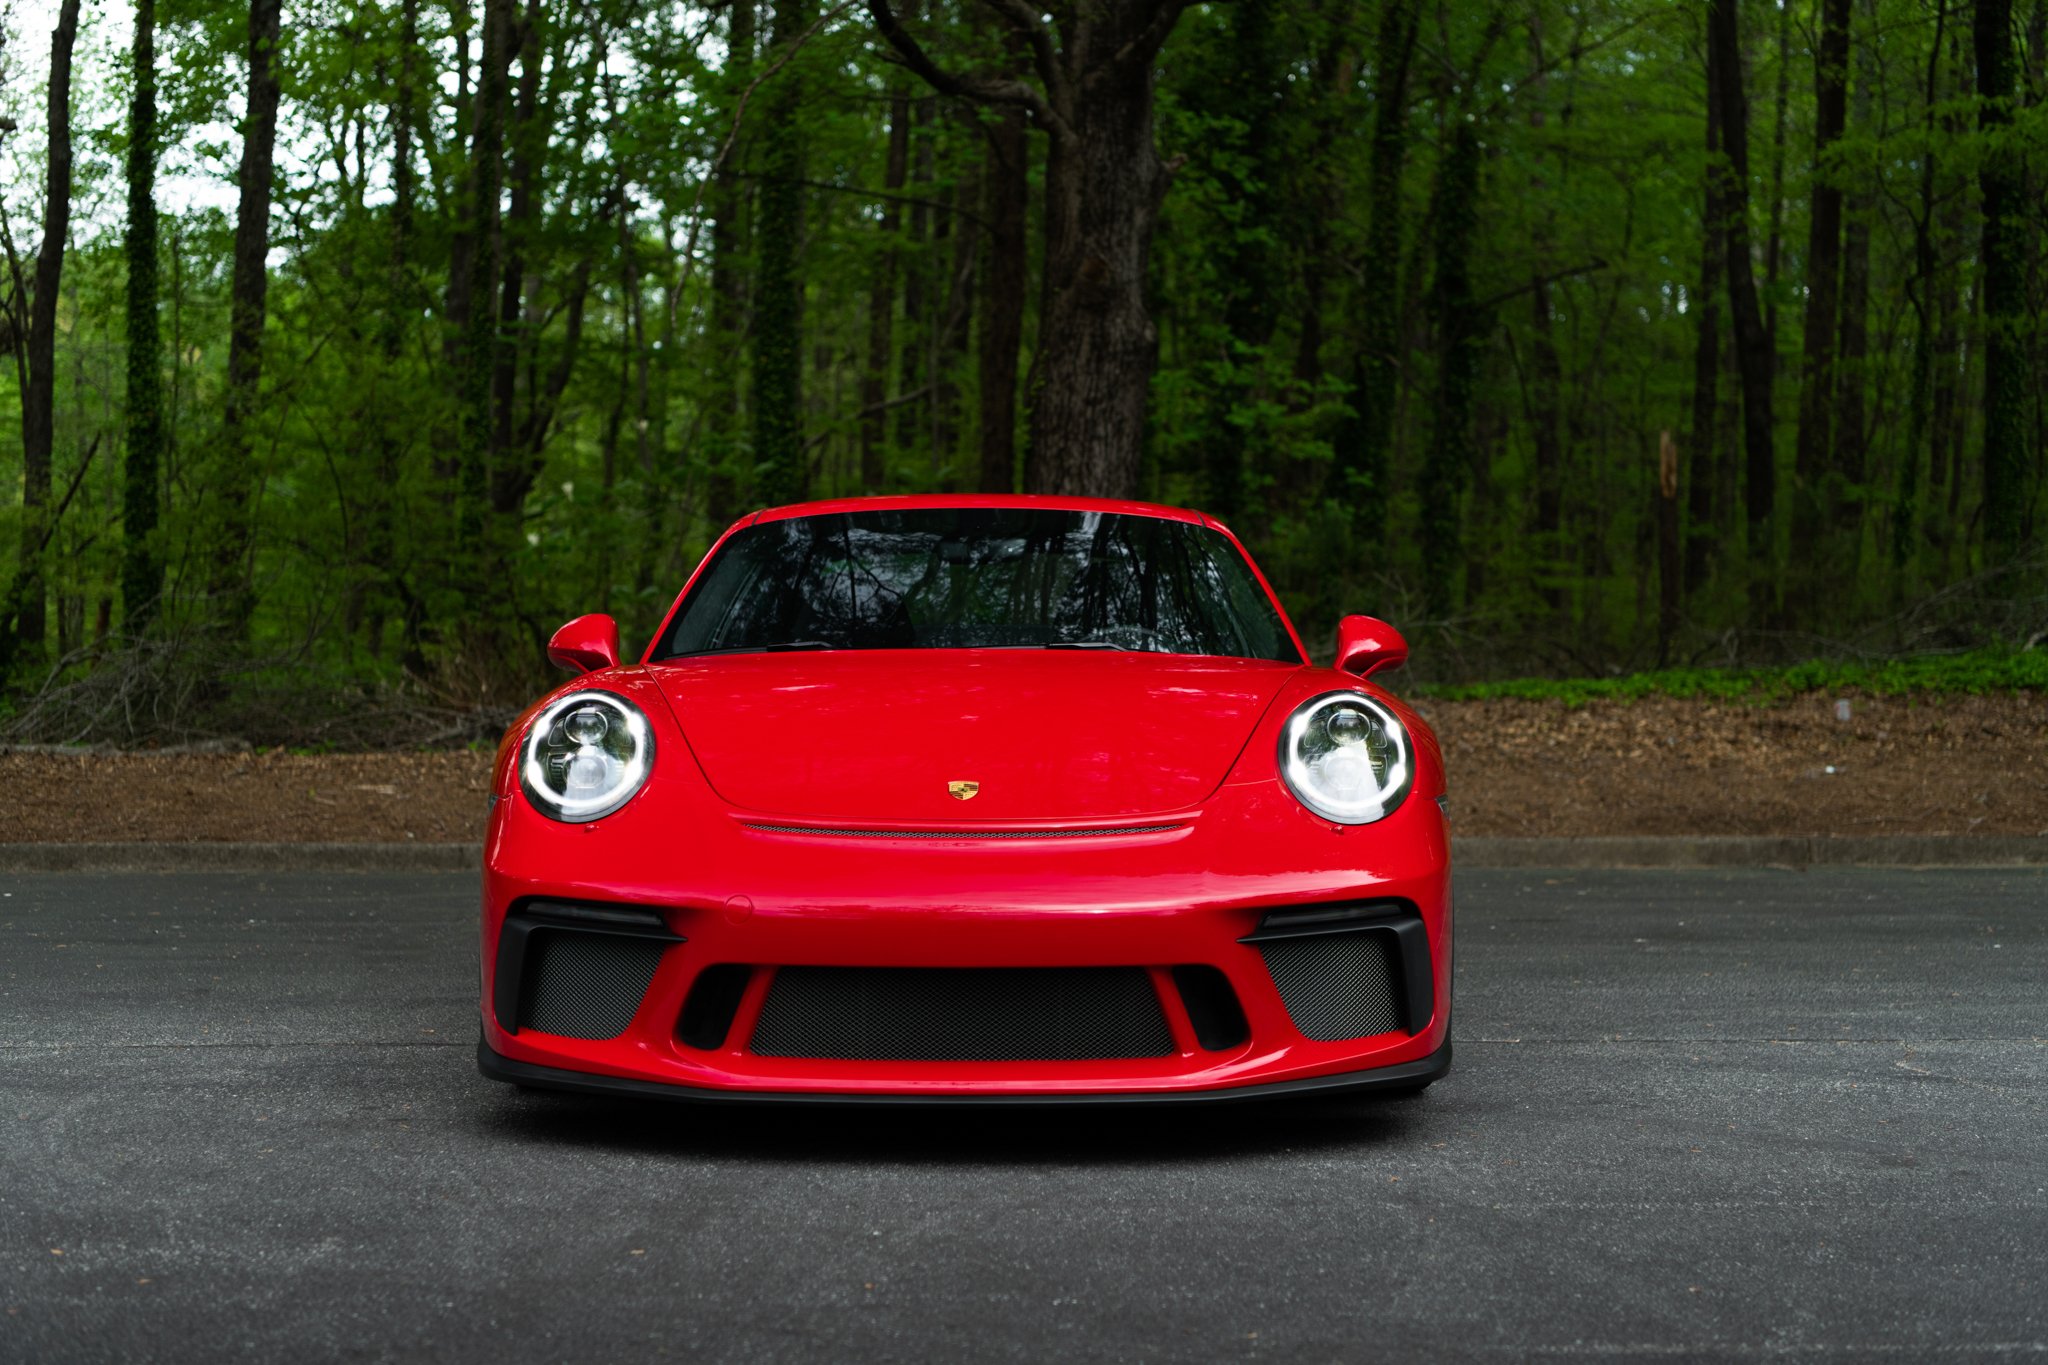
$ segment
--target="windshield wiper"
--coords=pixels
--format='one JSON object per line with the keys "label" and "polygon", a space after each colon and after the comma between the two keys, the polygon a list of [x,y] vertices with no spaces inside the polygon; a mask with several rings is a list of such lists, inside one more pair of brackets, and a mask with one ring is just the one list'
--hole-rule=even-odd
{"label": "windshield wiper", "polygon": [[1042,648],[1051,649],[1107,650],[1128,652],[1128,647],[1109,640],[1094,639],[1047,642]]}
{"label": "windshield wiper", "polygon": [[688,659],[730,654],[839,649],[839,645],[824,640],[799,640],[757,644],[741,645],[694,651],[670,655],[669,659]]}

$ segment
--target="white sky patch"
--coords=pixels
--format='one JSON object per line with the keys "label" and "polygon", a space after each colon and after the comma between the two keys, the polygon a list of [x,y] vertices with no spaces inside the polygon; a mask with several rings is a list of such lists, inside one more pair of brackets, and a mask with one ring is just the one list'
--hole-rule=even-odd
{"label": "white sky patch", "polygon": [[[71,90],[74,173],[73,242],[119,228],[125,219],[125,188],[113,138],[125,135],[130,84],[128,70],[134,8],[128,0],[91,0],[81,5]],[[0,199],[18,250],[32,252],[41,235],[47,144],[47,89],[51,41],[59,10],[57,0],[0,0],[0,114],[16,121],[17,131],[0,135]],[[224,122],[180,132],[161,149],[156,198],[162,211],[176,215],[213,207],[231,214],[238,199],[233,161],[223,166],[200,154],[200,146],[238,145],[237,128]],[[161,99],[166,67],[159,37],[158,77]]]}

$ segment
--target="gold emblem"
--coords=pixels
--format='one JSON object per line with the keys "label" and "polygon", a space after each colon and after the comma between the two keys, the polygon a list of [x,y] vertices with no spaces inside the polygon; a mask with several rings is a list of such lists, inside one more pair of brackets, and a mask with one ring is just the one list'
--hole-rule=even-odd
{"label": "gold emblem", "polygon": [[947,783],[948,792],[955,799],[965,801],[973,798],[979,793],[980,785],[979,781],[961,780],[952,780]]}

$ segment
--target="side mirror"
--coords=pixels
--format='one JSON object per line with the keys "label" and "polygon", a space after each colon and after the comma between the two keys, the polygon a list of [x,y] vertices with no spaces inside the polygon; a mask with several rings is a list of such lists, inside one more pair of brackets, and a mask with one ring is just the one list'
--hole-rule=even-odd
{"label": "side mirror", "polygon": [[575,672],[589,672],[618,665],[620,647],[618,627],[613,617],[605,614],[589,614],[574,619],[558,629],[549,641],[546,654],[551,662]]}
{"label": "side mirror", "polygon": [[1363,676],[1400,667],[1408,661],[1409,651],[1406,641],[1394,627],[1374,617],[1362,615],[1347,615],[1338,623],[1335,666],[1340,670]]}

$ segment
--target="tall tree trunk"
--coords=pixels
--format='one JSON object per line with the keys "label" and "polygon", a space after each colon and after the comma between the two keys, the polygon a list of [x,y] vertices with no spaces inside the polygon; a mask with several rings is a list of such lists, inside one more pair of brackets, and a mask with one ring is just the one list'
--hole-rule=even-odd
{"label": "tall tree trunk", "polygon": [[[706,423],[706,512],[715,529],[721,529],[738,515],[746,488],[741,447],[742,371],[740,360],[748,330],[745,322],[749,187],[734,169],[749,141],[736,129],[730,151],[716,169],[712,191],[711,284],[709,327],[712,343]],[[753,68],[757,28],[754,0],[733,0],[728,20],[726,65],[721,77],[729,114],[733,112]]]}
{"label": "tall tree trunk", "polygon": [[1721,160],[1729,291],[1742,393],[1742,413],[1746,466],[1744,497],[1748,528],[1748,548],[1752,581],[1769,583],[1775,554],[1773,527],[1776,470],[1773,442],[1773,351],[1759,302],[1752,265],[1749,225],[1749,176],[1747,109],[1742,83],[1742,57],[1737,17],[1738,0],[1711,0],[1708,29],[1721,111],[1725,156]]}
{"label": "tall tree trunk", "polygon": [[975,206],[978,188],[972,177],[963,174],[956,183],[949,218],[952,246],[947,286],[932,343],[932,436],[934,467],[949,486],[958,486],[957,459],[959,452],[959,376],[964,368],[975,308],[976,263],[979,245]]}
{"label": "tall tree trunk", "polygon": [[[761,472],[763,498],[772,505],[800,500],[807,483],[801,413],[802,314],[797,259],[803,217],[802,78],[793,62],[776,74],[760,130],[762,176],[756,230],[759,249],[758,286],[753,335],[755,461]],[[813,15],[810,0],[774,0],[773,43],[784,51],[800,40]]]}
{"label": "tall tree trunk", "polygon": [[221,519],[214,566],[215,619],[231,631],[246,632],[251,583],[248,558],[252,532],[250,503],[254,488],[252,427],[261,385],[267,296],[267,261],[277,116],[280,94],[278,64],[281,0],[251,0],[248,34],[248,84],[236,230],[234,236],[226,397],[221,440]]}
{"label": "tall tree trunk", "polygon": [[[1864,183],[1845,197],[1841,295],[1839,302],[1839,333],[1835,369],[1834,462],[1845,487],[1834,503],[1832,531],[1851,543],[1855,558],[1861,552],[1863,506],[1869,499],[1865,486],[1869,477],[1866,421],[1867,360],[1872,232],[1878,209],[1876,192]],[[1852,97],[1852,126],[1860,132],[1868,131],[1881,67],[1877,59],[1873,12],[1865,7],[1873,30],[1856,52],[1856,76]]]}
{"label": "tall tree trunk", "polygon": [[1718,402],[1721,338],[1720,333],[1721,285],[1726,261],[1724,237],[1727,214],[1720,106],[1714,45],[1707,46],[1707,70],[1705,133],[1706,163],[1699,286],[1693,304],[1696,332],[1687,489],[1687,522],[1684,546],[1684,592],[1689,597],[1704,587],[1714,551],[1721,541],[1714,509],[1723,453],[1719,441]]}
{"label": "tall tree trunk", "polygon": [[1422,560],[1425,596],[1429,617],[1442,622],[1458,605],[1458,574],[1462,560],[1459,496],[1471,449],[1472,413],[1481,337],[1471,291],[1469,264],[1471,241],[1477,225],[1477,197],[1481,152],[1473,120],[1455,115],[1440,165],[1432,220],[1435,236],[1431,297],[1439,350],[1438,384],[1431,439],[1422,476]]}
{"label": "tall tree trunk", "polygon": [[78,0],[63,0],[52,36],[47,102],[49,128],[43,234],[36,259],[25,350],[25,380],[21,392],[24,474],[20,554],[15,579],[0,626],[0,669],[12,661],[18,648],[27,650],[33,662],[41,662],[47,626],[46,588],[41,567],[51,528],[49,507],[54,439],[54,383],[56,312],[70,219],[73,157],[70,118],[70,87],[79,8]]}
{"label": "tall tree trunk", "polygon": [[[1823,485],[1836,470],[1830,430],[1833,411],[1842,237],[1843,194],[1828,160],[1831,149],[1846,130],[1850,0],[1821,0],[1821,25],[1815,65],[1815,145],[1806,258],[1804,268],[1806,291],[1800,405],[1796,441],[1797,496],[1794,501],[1793,536],[1804,557],[1814,551],[1821,527],[1829,520],[1824,509],[1831,496]],[[1801,575],[1808,593],[1821,587],[1811,572]],[[1808,562],[1809,570],[1825,574],[1827,564]]]}
{"label": "tall tree trunk", "polygon": [[136,0],[132,46],[132,84],[127,161],[128,219],[125,238],[127,276],[126,438],[124,472],[122,590],[128,634],[139,636],[157,610],[163,579],[161,559],[153,540],[159,512],[159,483],[164,431],[158,301],[157,227],[154,188],[157,149],[154,53],[154,0]]}
{"label": "tall tree trunk", "polygon": [[[898,239],[902,216],[897,198],[883,199],[878,230],[884,242],[876,257],[870,283],[867,358],[861,393],[860,463],[863,492],[883,492],[887,475],[887,397],[894,352],[894,326],[900,246]],[[883,187],[886,195],[900,195],[907,179],[911,104],[907,80],[891,81],[889,121]]]}
{"label": "tall tree trunk", "polygon": [[496,286],[498,322],[491,355],[492,449],[490,492],[492,512],[499,518],[518,519],[532,478],[523,461],[511,455],[521,424],[518,411],[520,364],[538,343],[537,329],[526,318],[527,254],[539,220],[539,179],[549,131],[539,105],[545,16],[540,0],[528,0],[524,17],[517,27],[520,73],[506,139],[510,201],[501,231],[499,278]]}
{"label": "tall tree trunk", "polygon": [[1332,493],[1349,501],[1355,522],[1362,525],[1379,516],[1390,491],[1390,459],[1400,367],[1401,341],[1400,266],[1404,217],[1400,194],[1407,147],[1408,77],[1418,29],[1418,0],[1386,0],[1381,9],[1375,52],[1376,83],[1368,176],[1369,218],[1367,248],[1361,265],[1360,310],[1364,337],[1352,403],[1355,417],[1333,463]]}
{"label": "tall tree trunk", "polygon": [[[385,305],[379,328],[378,345],[385,377],[396,377],[400,372],[408,318],[418,317],[418,300],[411,273],[417,190],[414,144],[418,115],[418,0],[401,0],[397,75],[387,115],[392,135],[391,173],[393,197],[388,216]],[[374,487],[365,502],[364,558],[376,580],[406,603],[401,659],[408,671],[421,671],[425,665],[421,630],[425,623],[417,599],[406,587],[404,570],[395,553],[396,491],[400,483],[403,442],[399,428],[388,412],[371,416],[377,427]],[[372,658],[381,656],[388,598],[364,591],[363,627]]]}
{"label": "tall tree trunk", "polygon": [[931,283],[933,250],[933,217],[928,201],[932,190],[934,148],[933,117],[936,101],[928,97],[910,100],[908,129],[909,181],[918,191],[908,210],[901,257],[903,334],[897,357],[897,390],[900,399],[893,411],[896,445],[902,454],[930,448],[924,421],[929,400],[920,396],[927,391],[932,327]]}
{"label": "tall tree trunk", "polygon": [[1256,398],[1265,350],[1273,335],[1283,300],[1281,264],[1275,241],[1264,225],[1273,221],[1279,199],[1275,183],[1282,171],[1274,156],[1278,102],[1288,91],[1291,55],[1283,51],[1272,6],[1255,4],[1231,7],[1224,35],[1230,55],[1220,89],[1211,90],[1208,107],[1243,131],[1220,145],[1225,159],[1213,169],[1223,194],[1243,216],[1240,223],[1225,224],[1216,272],[1223,291],[1223,354],[1216,365],[1201,432],[1207,510],[1235,522],[1246,503],[1252,453],[1246,446],[1258,436],[1239,419],[1239,412]]}
{"label": "tall tree trunk", "polygon": [[2021,330],[2025,319],[2025,243],[2028,226],[2020,152],[2003,135],[2011,123],[2014,88],[2011,0],[1976,0],[1973,29],[1981,125],[1989,144],[1978,174],[1982,199],[1982,289],[1985,324],[1985,427],[1983,441],[1984,528],[1987,558],[1994,564],[2008,562],[2024,547],[2027,486],[2027,359]]}
{"label": "tall tree trunk", "polygon": [[1044,304],[1032,374],[1026,385],[1029,434],[1026,486],[1040,492],[1129,496],[1139,489],[1148,389],[1157,358],[1157,334],[1146,304],[1149,251],[1167,178],[1153,139],[1153,64],[1188,0],[1099,0],[1084,20],[1054,27],[1031,6],[1003,4],[999,12],[1031,49],[1038,85],[1016,79],[959,76],[938,66],[883,0],[867,0],[878,30],[912,69],[941,93],[989,104],[1020,104],[1048,134],[1044,227]]}
{"label": "tall tree trunk", "polygon": [[1936,337],[1935,279],[1937,264],[1934,242],[1937,156],[1935,149],[1941,62],[1948,11],[1947,0],[1936,0],[1935,28],[1926,68],[1923,98],[1923,121],[1928,151],[1921,159],[1918,205],[1913,221],[1913,272],[1907,290],[1916,317],[1906,439],[1900,458],[1891,528],[1892,600],[1896,603],[1903,598],[1905,574],[1917,541],[1919,482],[1923,465],[1930,466],[1929,478],[1939,477],[1927,450],[1934,392]]}
{"label": "tall tree trunk", "polygon": [[[1538,215],[1531,231],[1535,259],[1530,282],[1531,320],[1530,413],[1534,454],[1535,514],[1533,529],[1538,550],[1546,567],[1560,552],[1563,468],[1561,395],[1563,391],[1562,364],[1555,338],[1549,275],[1555,212],[1547,208]],[[1544,106],[1547,69],[1540,18],[1532,17],[1527,25],[1531,68],[1538,73],[1526,84],[1530,98],[1530,126],[1540,142],[1546,118]],[[1532,202],[1550,203],[1550,188],[1539,171],[1532,174],[1529,189]],[[1560,609],[1564,598],[1554,585],[1546,585],[1542,593],[1553,611]]]}
{"label": "tall tree trunk", "polygon": [[463,230],[469,238],[466,307],[458,364],[461,423],[457,477],[456,586],[465,593],[487,599],[494,571],[489,516],[497,440],[493,386],[500,325],[496,295],[501,245],[499,227],[507,98],[515,20],[512,0],[486,0],[473,108],[467,211]]}
{"label": "tall tree trunk", "polygon": [[1023,334],[1028,268],[1027,235],[1029,153],[1023,110],[1009,107],[985,127],[988,141],[982,210],[989,226],[984,236],[981,327],[978,339],[980,490],[989,493],[1014,493],[1016,486],[1016,409],[1019,354]]}

